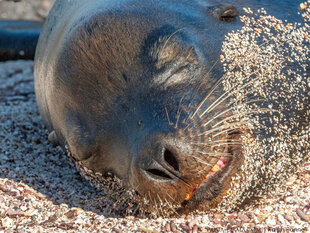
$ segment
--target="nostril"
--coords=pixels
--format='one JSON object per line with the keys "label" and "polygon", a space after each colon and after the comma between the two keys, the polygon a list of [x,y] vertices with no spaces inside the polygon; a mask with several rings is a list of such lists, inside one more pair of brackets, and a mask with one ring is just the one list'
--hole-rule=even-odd
{"label": "nostril", "polygon": [[164,159],[170,166],[174,168],[174,170],[179,171],[179,165],[177,161],[177,160],[174,155],[170,150],[166,149],[165,148],[164,155]]}
{"label": "nostril", "polygon": [[162,171],[157,169],[147,169],[149,170],[145,170],[150,173],[154,176],[161,178],[172,179],[169,175]]}

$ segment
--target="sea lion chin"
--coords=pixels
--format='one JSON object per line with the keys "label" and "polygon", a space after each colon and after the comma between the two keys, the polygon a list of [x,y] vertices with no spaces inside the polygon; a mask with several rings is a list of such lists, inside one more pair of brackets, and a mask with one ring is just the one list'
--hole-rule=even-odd
{"label": "sea lion chin", "polygon": [[166,204],[175,212],[186,213],[196,210],[207,211],[217,206],[229,188],[233,177],[240,169],[244,160],[241,136],[250,135],[248,129],[233,122],[225,126],[231,112],[225,99],[216,105],[217,100],[223,99],[223,92],[214,89],[223,73],[220,65],[214,65],[220,56],[222,42],[226,33],[241,26],[237,7],[229,5],[211,5],[208,0],[203,6],[197,2],[123,1],[80,1],[57,1],[52,9],[42,30],[36,52],[35,63],[35,88],[38,105],[43,121],[51,132],[49,138],[63,147],[79,167],[92,174],[113,174],[119,178],[149,205]]}

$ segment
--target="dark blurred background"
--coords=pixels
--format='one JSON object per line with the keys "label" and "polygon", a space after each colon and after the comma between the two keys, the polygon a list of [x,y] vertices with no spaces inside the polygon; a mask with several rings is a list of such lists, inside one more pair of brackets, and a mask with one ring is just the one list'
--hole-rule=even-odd
{"label": "dark blurred background", "polygon": [[55,1],[56,0],[0,0],[0,61],[23,59],[33,59],[42,24],[47,16],[50,9]]}
{"label": "dark blurred background", "polygon": [[0,20],[7,19],[18,19],[39,20],[44,20],[46,17],[55,0],[0,0]]}

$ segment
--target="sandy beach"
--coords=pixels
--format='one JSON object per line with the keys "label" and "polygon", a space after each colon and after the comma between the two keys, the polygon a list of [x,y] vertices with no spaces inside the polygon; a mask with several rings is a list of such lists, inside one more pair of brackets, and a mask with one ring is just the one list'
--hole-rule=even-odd
{"label": "sandy beach", "polygon": [[[289,178],[284,185],[279,186],[277,190],[264,199],[241,210],[230,213],[217,213],[213,212],[197,215],[181,216],[177,218],[163,218],[149,219],[132,216],[125,216],[112,206],[117,201],[103,192],[94,188],[80,175],[75,166],[60,148],[52,145],[47,139],[48,133],[43,124],[37,108],[33,85],[33,61],[9,61],[0,63],[0,232],[143,232],[147,233],[156,232],[282,232],[310,232],[310,162],[306,162],[303,167]],[[40,20],[44,19],[53,1],[28,0],[17,2],[0,0],[0,19],[19,19],[23,18]]]}
{"label": "sandy beach", "polygon": [[59,147],[54,147],[47,139],[48,132],[43,125],[37,109],[33,87],[33,61],[10,61],[0,63],[0,204],[0,231],[9,232],[31,232],[39,230],[41,232],[61,232],[65,231],[78,232],[139,232],[208,232],[212,229],[216,231],[221,229],[240,228],[251,230],[262,230],[268,227],[275,229],[290,229],[300,233],[309,231],[310,177],[310,163],[308,163],[273,194],[255,205],[248,206],[245,210],[231,213],[212,213],[168,219],[164,218],[152,219],[142,219],[131,216],[122,217],[120,213],[110,211],[115,200],[107,198],[104,193],[92,187],[77,171],[74,165],[62,151]]}

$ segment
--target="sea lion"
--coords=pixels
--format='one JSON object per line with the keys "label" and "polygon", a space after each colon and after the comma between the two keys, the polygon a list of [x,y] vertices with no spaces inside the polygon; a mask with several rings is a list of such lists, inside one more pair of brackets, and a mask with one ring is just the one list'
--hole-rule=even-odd
{"label": "sea lion", "polygon": [[[243,164],[244,158],[244,149],[240,143],[243,136],[247,134],[246,129],[235,127],[217,129],[226,119],[230,112],[225,102],[215,105],[216,101],[223,95],[223,91],[213,90],[223,73],[221,66],[216,63],[220,56],[222,43],[225,35],[233,29],[241,28],[241,23],[237,18],[243,7],[267,6],[269,13],[280,17],[286,15],[289,9],[297,9],[298,3],[291,1],[273,3],[270,7],[268,1],[232,1],[224,6],[221,1],[192,1],[122,0],[70,1],[58,0],[52,9],[41,32],[35,56],[35,91],[41,116],[51,133],[49,138],[67,150],[79,165],[94,174],[114,174],[146,200],[153,206],[162,205],[172,206],[173,211],[181,213],[197,210],[207,211],[218,204],[227,191],[234,176]],[[215,106],[217,115],[207,114]]]}

